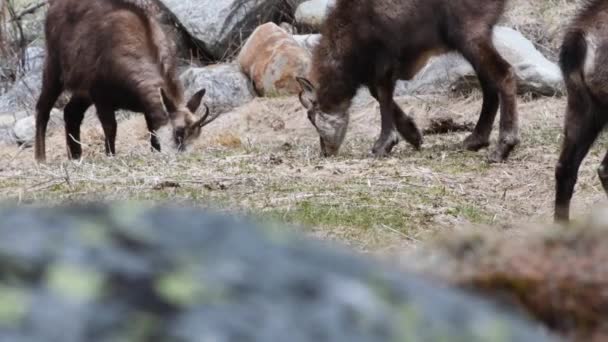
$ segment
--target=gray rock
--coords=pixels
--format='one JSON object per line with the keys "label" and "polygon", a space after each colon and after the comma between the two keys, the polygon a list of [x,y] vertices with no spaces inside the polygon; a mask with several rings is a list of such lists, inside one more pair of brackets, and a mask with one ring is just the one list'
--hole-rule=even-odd
{"label": "gray rock", "polygon": [[316,28],[319,28],[325,19],[325,18],[330,7],[334,6],[336,0],[310,0],[306,1],[299,5],[295,13],[295,18],[297,23],[305,25]]}
{"label": "gray rock", "polygon": [[222,217],[188,208],[146,207],[128,203],[120,203],[110,206],[36,208],[6,207],[0,209],[0,296],[2,307],[0,318],[0,341],[22,342],[175,341],[344,342],[419,341],[542,342],[553,340],[534,324],[471,294],[440,286],[412,275],[401,274],[341,250],[300,238],[278,227],[264,229],[238,219]]}
{"label": "gray rock", "polygon": [[219,114],[225,112],[242,105],[254,99],[255,95],[253,88],[248,78],[241,71],[238,65],[234,64],[220,64],[199,68],[190,68],[181,74],[180,78],[184,85],[187,98],[202,88],[206,88],[207,92],[204,101],[210,108],[214,114]]}
{"label": "gray rock", "polygon": [[43,70],[46,53],[45,48],[37,46],[30,46],[25,50],[24,59],[25,72],[29,72]]}
{"label": "gray rock", "polygon": [[1,127],[0,128],[0,144],[4,144],[8,145],[13,144],[16,142],[12,133],[12,127],[3,126]]}
{"label": "gray rock", "polygon": [[[27,112],[18,112],[16,116],[22,117],[15,122],[12,128],[12,135],[14,140],[18,145],[22,145],[26,147],[32,146],[35,138],[35,123],[36,121],[35,116],[24,116]],[[49,131],[63,124],[63,120],[61,118],[62,112],[54,108],[51,113],[51,118],[47,127]]]}
{"label": "gray rock", "polygon": [[8,91],[0,96],[0,114],[7,114],[15,115],[14,113],[27,109],[31,110],[37,101],[41,90],[42,82],[42,75],[44,64],[45,54],[45,49],[37,46],[31,46],[26,49],[24,57],[24,68],[25,76],[20,79],[11,86]]}
{"label": "gray rock", "polygon": [[[48,8],[48,4],[44,4],[43,6],[32,12],[22,17],[20,21],[20,26],[22,31],[18,33],[16,25],[8,25],[9,30],[8,35],[10,37],[14,37],[16,40],[21,38],[21,32],[23,33],[23,38],[26,43],[39,42],[44,41],[44,19]],[[32,5],[33,1],[18,1],[13,3],[16,5],[15,9],[17,14]]]}
{"label": "gray rock", "polygon": [[33,70],[25,75],[25,76],[13,84],[7,92],[0,97],[0,114],[5,113],[13,113],[25,109],[30,109],[34,107],[41,90],[42,80],[42,70]]}
{"label": "gray rock", "polygon": [[12,129],[16,119],[11,115],[0,115],[0,144],[13,144],[15,141],[14,137],[12,133]]}
{"label": "gray rock", "polygon": [[284,7],[282,0],[200,0],[196,1],[174,0],[160,0],[167,10],[172,13],[175,19],[188,33],[206,53],[218,60],[225,59],[234,53],[248,37],[258,25],[270,20]]}

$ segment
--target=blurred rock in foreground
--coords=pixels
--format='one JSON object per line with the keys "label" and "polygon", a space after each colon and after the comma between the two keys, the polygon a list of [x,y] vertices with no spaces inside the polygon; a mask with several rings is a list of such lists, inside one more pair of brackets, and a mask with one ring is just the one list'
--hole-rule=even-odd
{"label": "blurred rock in foreground", "polygon": [[404,258],[406,268],[431,275],[452,285],[487,294],[518,306],[556,332],[566,337],[568,341],[586,342],[595,341],[608,341],[608,210],[603,210],[591,217],[587,222],[575,224],[569,227],[545,227],[541,229],[523,229],[522,234],[470,233],[455,239],[453,235]]}
{"label": "blurred rock in foreground", "polygon": [[212,215],[193,209],[150,208],[122,203],[111,207],[104,206],[54,209],[4,207],[0,213],[0,341],[22,342],[131,341],[345,341],[502,341],[520,341],[541,342],[550,340],[537,326],[476,297],[410,276],[401,275],[358,257],[298,237],[277,229],[262,229],[245,222]]}

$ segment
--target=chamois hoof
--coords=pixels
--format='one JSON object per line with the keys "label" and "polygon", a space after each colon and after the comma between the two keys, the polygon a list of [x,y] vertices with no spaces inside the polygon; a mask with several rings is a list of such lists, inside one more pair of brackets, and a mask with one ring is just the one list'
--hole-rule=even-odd
{"label": "chamois hoof", "polygon": [[391,153],[394,147],[399,143],[399,139],[396,137],[392,137],[394,138],[387,139],[383,141],[379,140],[375,143],[370,153],[371,156],[377,158],[383,158],[388,157]]}
{"label": "chamois hoof", "polygon": [[513,150],[519,143],[519,139],[511,139],[508,141],[503,141],[505,140],[500,141],[497,147],[493,152],[489,154],[488,159],[488,163],[500,163],[506,161]]}
{"label": "chamois hoof", "polygon": [[483,138],[475,134],[471,134],[464,140],[462,144],[464,149],[476,152],[484,148],[486,148],[490,145],[489,140],[490,139],[484,138]]}
{"label": "chamois hoof", "polygon": [[422,134],[418,128],[414,126],[414,129],[410,130],[407,135],[402,134],[403,138],[417,151],[420,151],[423,143],[423,138]]}

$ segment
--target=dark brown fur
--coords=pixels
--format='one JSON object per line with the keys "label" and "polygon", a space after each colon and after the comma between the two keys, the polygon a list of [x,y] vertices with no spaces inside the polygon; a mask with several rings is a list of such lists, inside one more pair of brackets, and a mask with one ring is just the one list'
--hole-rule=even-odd
{"label": "dark brown fur", "polygon": [[37,160],[45,161],[45,136],[49,113],[57,98],[65,90],[71,91],[73,95],[64,112],[69,157],[81,158],[80,127],[85,111],[94,103],[106,136],[106,153],[115,154],[116,119],[114,110],[123,109],[144,113],[149,130],[152,134],[151,143],[153,148],[160,151],[160,145],[154,133],[157,129],[171,121],[176,142],[181,148],[191,136],[197,136],[205,122],[196,120],[192,114],[201,102],[204,90],[198,91],[185,108],[182,88],[176,77],[175,50],[158,23],[137,6],[120,0],[53,0],[48,11],[45,29],[47,50],[42,91],[37,106],[35,155]]}
{"label": "dark brown fur", "polygon": [[[568,94],[568,101],[564,126],[565,135],[561,153],[556,169],[555,220],[569,220],[570,204],[576,182],[579,168],[590,148],[608,121],[608,0],[593,0],[585,2],[575,18],[568,28],[562,45],[560,57],[560,64],[564,77]],[[608,194],[608,156],[607,154],[598,170],[599,177],[604,188]]]}
{"label": "dark brown fur", "polygon": [[375,155],[388,154],[397,142],[396,129],[409,142],[417,148],[422,144],[422,137],[413,120],[402,111],[393,100],[393,93],[396,81],[400,79],[409,80],[425,65],[430,57],[449,51],[458,51],[473,65],[480,79],[484,95],[484,102],[479,121],[472,135],[465,140],[465,147],[471,150],[478,150],[489,145],[489,138],[498,107],[501,102],[501,121],[498,147],[491,157],[497,161],[506,159],[513,148],[519,142],[516,103],[516,81],[511,67],[496,51],[492,42],[492,29],[504,11],[505,0],[338,0],[335,7],[330,13],[322,30],[322,38],[314,53],[311,85],[316,84],[316,96],[312,101],[318,112],[331,113],[348,106],[360,85],[367,86],[381,105],[382,130],[373,150]]}

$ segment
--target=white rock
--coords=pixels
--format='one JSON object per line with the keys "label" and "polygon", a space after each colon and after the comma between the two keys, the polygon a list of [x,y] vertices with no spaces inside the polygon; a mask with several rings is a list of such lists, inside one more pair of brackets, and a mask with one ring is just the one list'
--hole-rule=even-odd
{"label": "white rock", "polygon": [[293,35],[293,37],[299,45],[306,49],[311,53],[316,45],[319,43],[321,36],[320,34],[305,34],[301,35]]}
{"label": "white rock", "polygon": [[316,28],[320,27],[324,20],[330,8],[335,5],[335,0],[310,0],[302,3],[298,7],[295,14],[295,18],[297,23],[311,26]]}
{"label": "white rock", "polygon": [[[34,115],[30,115],[22,118],[16,121],[12,129],[12,134],[15,141],[20,145],[25,145],[27,148],[33,144],[35,137],[35,128],[36,120]],[[47,136],[49,131],[63,125],[62,115],[62,111],[53,108],[47,129]]]}

